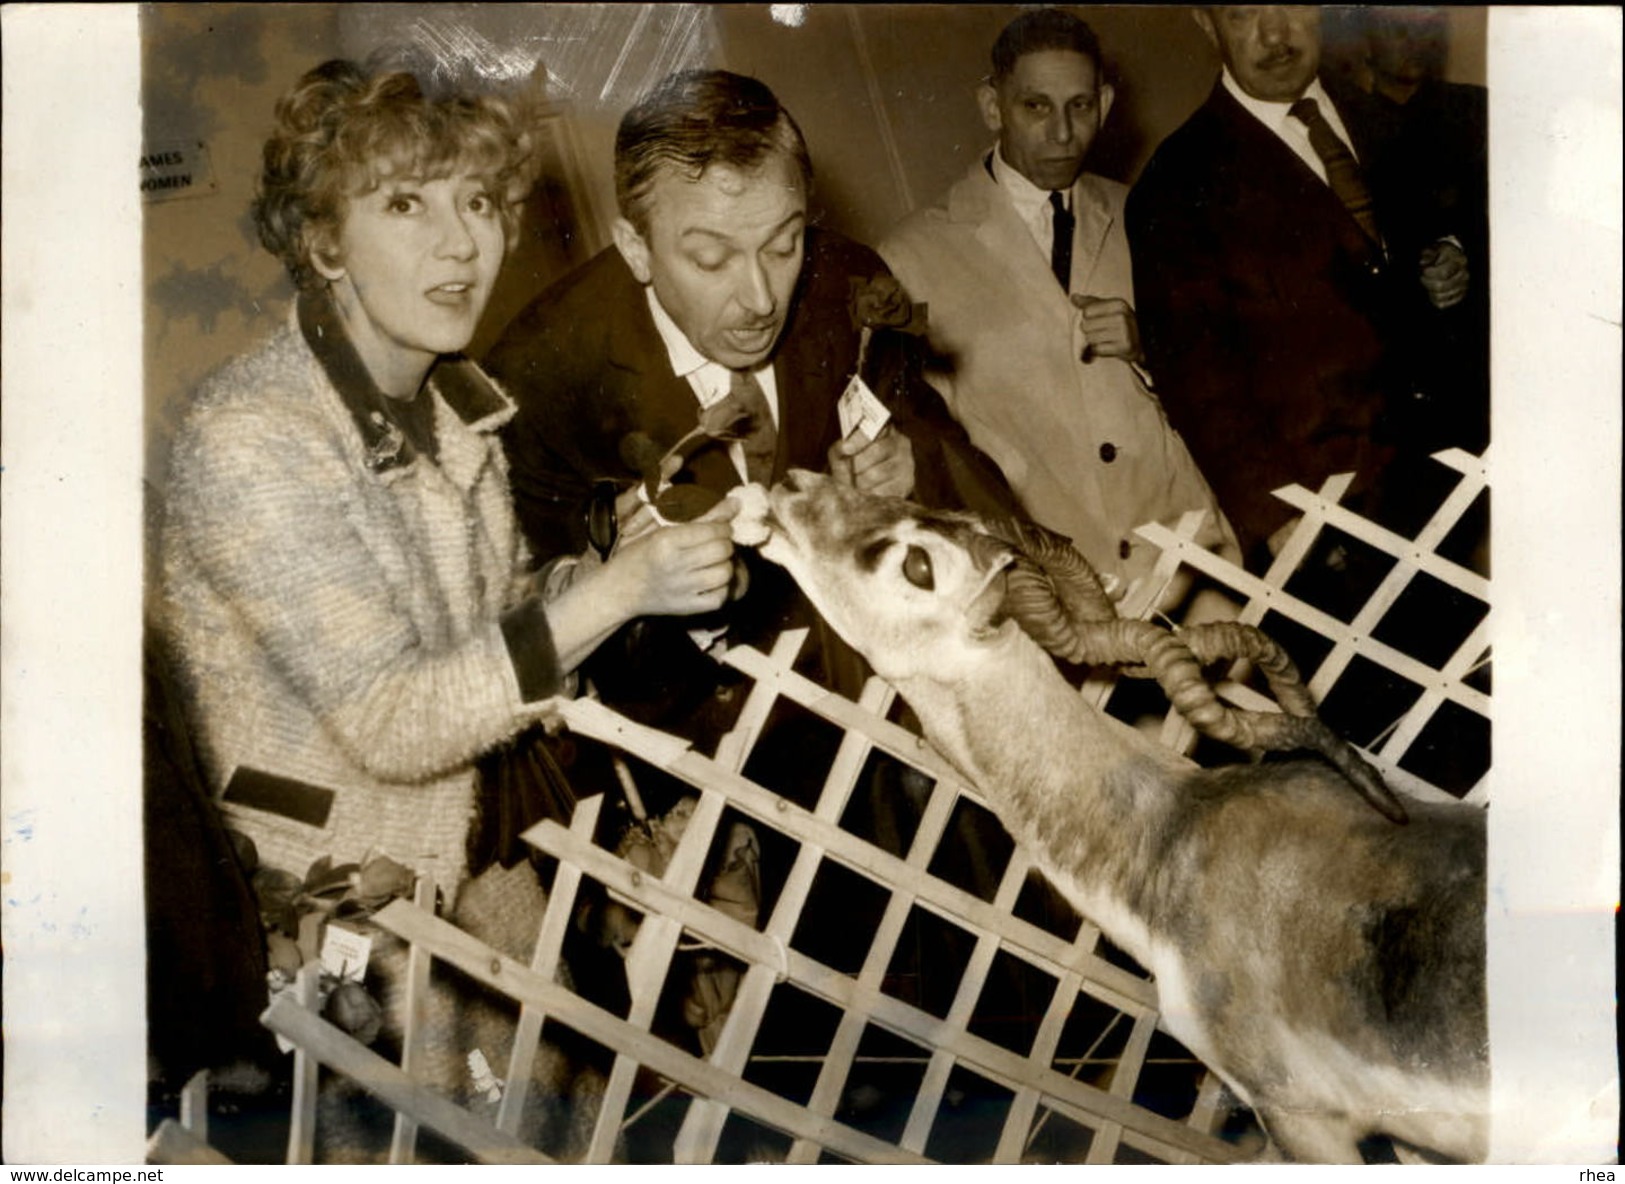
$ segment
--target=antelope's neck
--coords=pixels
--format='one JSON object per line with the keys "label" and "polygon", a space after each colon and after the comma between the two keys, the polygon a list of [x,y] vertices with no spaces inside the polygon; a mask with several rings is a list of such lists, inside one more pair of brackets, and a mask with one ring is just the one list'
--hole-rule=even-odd
{"label": "antelope's neck", "polygon": [[1146,897],[1147,865],[1162,848],[1182,766],[1176,756],[1087,704],[1036,646],[1023,646],[952,684],[913,679],[898,685],[921,719],[930,740],[988,800],[1003,822],[1079,906],[1099,913],[1107,905],[1141,915],[1154,906]]}

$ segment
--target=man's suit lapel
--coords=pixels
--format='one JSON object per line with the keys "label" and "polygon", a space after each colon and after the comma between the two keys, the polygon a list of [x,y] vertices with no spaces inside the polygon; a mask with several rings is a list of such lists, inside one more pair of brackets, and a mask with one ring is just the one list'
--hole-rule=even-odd
{"label": "man's suit lapel", "polygon": [[1086,292],[1090,291],[1091,279],[1113,221],[1111,212],[1104,200],[1094,188],[1086,183],[1086,175],[1081,175],[1072,188],[1071,203],[1076,221],[1074,236],[1070,292]]}
{"label": "man's suit lapel", "polygon": [[1270,211],[1271,220],[1279,217],[1282,234],[1306,234],[1311,227],[1330,229],[1343,252],[1362,267],[1371,251],[1368,239],[1335,193],[1297,154],[1230,96],[1221,83],[1216,84],[1211,101],[1215,114],[1228,130],[1237,148],[1230,160],[1223,159],[1226,150],[1221,144],[1214,147],[1222,154],[1218,166],[1235,170],[1242,199],[1254,211]]}
{"label": "man's suit lapel", "polygon": [[838,326],[822,324],[806,295],[815,277],[810,272],[819,264],[814,257],[813,232],[809,230],[807,258],[794,305],[773,358],[779,417],[773,476],[780,479],[790,467],[811,467],[822,471],[826,465],[823,456],[813,456],[818,442],[838,432],[838,427],[826,434],[826,418],[834,416],[834,397],[820,397],[835,384],[843,389],[850,373],[834,374]]}
{"label": "man's suit lapel", "polygon": [[[982,164],[978,162],[955,187],[950,196],[950,215],[954,220],[974,225],[976,241],[1009,277],[1011,289],[1023,293],[1026,300],[1037,308],[1068,315],[1069,304],[1044,255],[1013,205],[1002,192]],[[1081,275],[1075,254],[1072,274]],[[1075,229],[1074,252],[1079,248]],[[1098,252],[1098,241],[1091,249]]]}
{"label": "man's suit lapel", "polygon": [[[656,327],[642,286],[627,272],[630,291],[610,305],[611,319],[608,342],[609,363],[621,380],[628,418],[638,431],[646,433],[664,453],[698,423],[699,404],[687,379],[678,377],[671,368],[670,357]],[[725,446],[713,446],[696,453],[687,466],[697,483],[707,488],[722,490],[739,483]]]}

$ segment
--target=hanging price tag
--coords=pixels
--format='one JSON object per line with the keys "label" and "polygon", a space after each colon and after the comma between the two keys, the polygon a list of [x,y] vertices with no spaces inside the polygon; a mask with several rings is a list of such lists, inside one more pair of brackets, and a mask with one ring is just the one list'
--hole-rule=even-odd
{"label": "hanging price tag", "polygon": [[856,430],[861,432],[868,441],[875,439],[891,417],[890,411],[868,387],[859,376],[854,375],[840,397],[837,408],[842,437],[847,439]]}
{"label": "hanging price tag", "polygon": [[363,980],[370,954],[372,938],[334,924],[328,924],[322,944],[320,960],[324,970],[340,979]]}

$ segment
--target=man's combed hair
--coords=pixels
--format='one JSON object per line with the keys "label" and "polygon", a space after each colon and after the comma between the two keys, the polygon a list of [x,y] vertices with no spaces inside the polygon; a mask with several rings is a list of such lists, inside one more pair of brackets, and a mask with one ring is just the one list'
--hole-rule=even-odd
{"label": "man's combed hair", "polygon": [[720,70],[682,72],[669,76],[627,113],[619,126],[615,146],[615,183],[619,212],[641,233],[646,233],[650,190],[662,171],[670,169],[690,180],[698,180],[708,168],[720,164],[743,170],[754,170],[775,152],[789,156],[799,171],[804,189],[811,189],[812,166],[801,130],[768,87],[754,79]]}
{"label": "man's combed hair", "polygon": [[1099,39],[1089,25],[1067,12],[1053,7],[1027,11],[1008,23],[992,47],[992,81],[996,86],[1012,73],[1019,59],[1027,54],[1049,50],[1061,50],[1081,53],[1093,63],[1098,73],[1102,67]]}
{"label": "man's combed hair", "polygon": [[509,244],[514,243],[519,208],[531,180],[531,139],[518,112],[505,100],[491,95],[456,94],[428,95],[414,74],[398,71],[375,72],[356,62],[334,59],[310,71],[277,104],[274,128],[263,149],[263,166],[253,212],[262,244],[282,261],[296,284],[305,289],[319,283],[311,254],[329,244],[342,222],[349,198],[375,189],[386,177],[401,176],[430,180],[463,173],[484,178],[501,213]]}

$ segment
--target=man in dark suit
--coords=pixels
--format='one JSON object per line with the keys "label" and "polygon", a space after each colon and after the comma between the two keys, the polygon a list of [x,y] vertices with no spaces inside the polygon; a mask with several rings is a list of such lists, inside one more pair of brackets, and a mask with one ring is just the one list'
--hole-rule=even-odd
{"label": "man in dark suit", "polygon": [[[881,259],[865,247],[805,224],[812,169],[800,130],[766,85],[725,71],[695,71],[670,77],[623,118],[616,141],[617,218],[613,245],[544,293],[507,328],[485,362],[519,404],[505,438],[518,517],[539,559],[578,555],[590,544],[595,497],[601,528],[613,504],[623,537],[646,527],[649,516],[636,491],[641,466],[695,427],[702,409],[731,394],[753,407],[751,439],[701,448],[675,479],[721,494],[748,477],[769,484],[794,467],[828,471],[859,488],[935,504],[1014,514],[1017,504],[992,462],[977,452],[920,374],[913,338],[888,326],[908,318],[901,293],[874,289],[877,277],[890,278]],[[787,625],[821,625],[786,575],[750,554],[736,554],[747,587],[714,616],[644,618],[601,647],[585,669],[607,702],[634,717],[708,745],[738,712],[728,673],[700,644],[723,628],[727,643],[768,643]],[[854,697],[861,687],[862,666],[832,635],[815,636],[804,657],[805,673]],[[836,404],[859,368],[862,343],[862,378],[892,414],[878,435],[843,431]]]}
{"label": "man in dark suit", "polygon": [[1364,96],[1329,93],[1320,78],[1319,10],[1313,7],[1243,6],[1195,10],[1195,19],[1220,54],[1224,69],[1205,105],[1160,145],[1128,199],[1127,219],[1143,343],[1165,407],[1215,491],[1253,563],[1293,514],[1270,490],[1293,481],[1313,488],[1330,474],[1353,470],[1364,507],[1373,508],[1384,499],[1383,479],[1406,440],[1393,438],[1390,420],[1418,393],[1411,359],[1465,295],[1471,281],[1466,253],[1402,169],[1388,167],[1379,126],[1368,118]]}
{"label": "man in dark suit", "polygon": [[[517,516],[539,559],[553,562],[551,578],[568,578],[570,563],[591,561],[653,525],[637,488],[648,466],[696,427],[703,410],[730,398],[751,412],[747,438],[703,445],[671,479],[715,497],[749,479],[769,485],[794,467],[825,471],[859,489],[1011,516],[1020,506],[992,462],[976,450],[923,377],[907,300],[872,250],[805,224],[812,169],[800,131],[767,86],[739,75],[712,70],[673,75],[625,116],[617,134],[615,244],[546,291],[505,330],[485,364],[519,404],[505,436]],[[716,613],[641,617],[602,644],[583,668],[604,702],[633,718],[681,736],[706,753],[733,724],[745,699],[736,673],[713,657],[715,640],[766,647],[787,627],[811,628],[796,667],[819,683],[855,699],[868,673],[860,657],[827,628],[784,571],[740,550],[733,593]],[[773,713],[766,722],[743,772],[802,805],[813,805],[841,734],[805,713]],[[927,788],[894,761],[879,760],[858,790],[883,834],[890,814]],[[601,747],[574,739],[558,743],[558,756],[578,792],[618,795],[618,778]],[[577,985],[612,1007],[624,989],[617,960],[579,949],[571,955]],[[879,431],[844,430],[838,403],[856,374],[891,414]],[[632,760],[626,765],[653,814],[690,790]],[[762,867],[782,869],[787,854],[763,833]],[[732,986],[720,979],[709,1009],[732,998]]]}

